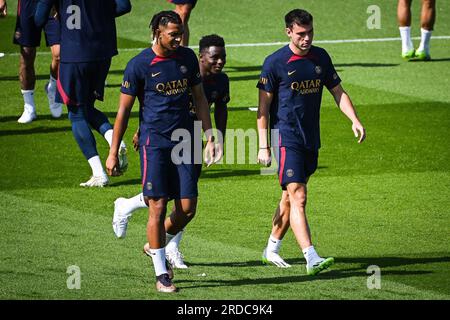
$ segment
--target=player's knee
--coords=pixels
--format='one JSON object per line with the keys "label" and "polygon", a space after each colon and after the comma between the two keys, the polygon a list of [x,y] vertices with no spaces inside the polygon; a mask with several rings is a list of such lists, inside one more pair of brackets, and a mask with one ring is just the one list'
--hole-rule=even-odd
{"label": "player's knee", "polygon": [[34,61],[36,53],[35,48],[25,47],[23,47],[21,51],[21,54],[23,62],[26,66],[32,66],[34,63]]}
{"label": "player's knee", "polygon": [[298,188],[294,194],[294,200],[298,206],[304,207],[306,206],[307,198],[306,192],[305,188]]}
{"label": "player's knee", "polygon": [[192,6],[190,5],[179,5],[181,6],[177,6],[176,11],[180,16],[183,22],[183,23],[187,23],[187,22],[189,19],[192,8]]}
{"label": "player's knee", "polygon": [[150,205],[149,206],[155,214],[159,215],[163,213],[166,210],[167,202],[165,199],[161,198],[156,198],[158,199],[152,198],[151,198],[146,202]]}
{"label": "player's knee", "polygon": [[423,8],[430,9],[434,8],[435,4],[435,0],[422,0],[422,4]]}
{"label": "player's knee", "polygon": [[177,212],[188,219],[189,221],[192,220],[196,213],[196,209],[195,206],[187,206],[189,207],[181,208]]}

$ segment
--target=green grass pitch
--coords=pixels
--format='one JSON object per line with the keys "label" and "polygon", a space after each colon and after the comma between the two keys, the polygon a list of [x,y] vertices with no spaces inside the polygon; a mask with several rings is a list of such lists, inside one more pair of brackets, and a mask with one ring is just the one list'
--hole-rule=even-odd
{"label": "green grass pitch", "polygon": [[[315,245],[321,255],[336,257],[336,263],[330,270],[315,277],[307,276],[303,257],[290,230],[280,252],[293,267],[287,270],[262,265],[260,257],[270,232],[272,215],[280,195],[276,175],[260,175],[260,166],[253,164],[223,164],[204,169],[199,185],[200,195],[197,216],[187,228],[180,246],[190,269],[177,271],[175,283],[181,291],[171,295],[157,293],[154,288],[154,273],[151,261],[141,253],[144,242],[147,214],[144,210],[137,212],[130,221],[127,239],[115,240],[111,226],[114,199],[120,196],[130,197],[141,191],[138,153],[130,152],[128,173],[112,180],[112,186],[102,189],[83,189],[77,185],[89,178],[90,170],[72,136],[66,110],[62,120],[51,120],[44,91],[50,60],[47,49],[41,48],[36,60],[37,83],[35,93],[38,119],[27,126],[16,123],[23,106],[18,79],[18,48],[11,44],[17,1],[9,0],[9,17],[0,21],[0,51],[6,54],[0,61],[0,299],[278,299],[282,300],[329,299],[450,299],[450,40],[436,37],[450,35],[450,2],[438,1],[437,21],[431,44],[432,62],[405,63],[400,57],[400,41],[317,44],[328,50],[367,130],[367,139],[361,146],[356,143],[348,121],[333,103],[331,95],[324,91],[321,118],[322,145],[318,170],[309,183],[308,216]],[[191,45],[195,45],[203,34],[218,33],[230,44],[287,41],[283,24],[284,14],[299,5],[299,1],[199,0],[190,20]],[[384,0],[319,1],[305,0],[300,4],[315,16],[315,40],[382,38],[399,37],[396,19],[396,1]],[[247,109],[257,105],[256,81],[264,58],[279,47],[275,46],[228,47],[226,71],[231,79],[231,101],[229,105],[229,128],[256,129],[256,113]],[[105,102],[97,104],[114,122],[122,74],[127,62],[148,44],[150,35],[147,26],[152,15],[161,9],[174,7],[164,0],[134,0],[132,14],[118,18],[119,55],[114,58],[108,77]],[[381,29],[367,29],[367,6],[377,4],[381,10]],[[67,267],[77,265],[81,271],[81,290],[67,289]],[[381,289],[367,289],[367,267],[377,265],[381,271]],[[413,1],[413,36],[419,36],[419,1]],[[138,119],[136,106],[125,139],[129,146]],[[100,156],[105,162],[108,150],[106,142],[96,133]]]}

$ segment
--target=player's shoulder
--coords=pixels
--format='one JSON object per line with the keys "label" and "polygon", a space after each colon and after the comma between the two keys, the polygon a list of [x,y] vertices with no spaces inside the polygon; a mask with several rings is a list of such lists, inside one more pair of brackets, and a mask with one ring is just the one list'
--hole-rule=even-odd
{"label": "player's shoulder", "polygon": [[310,49],[311,54],[312,54],[321,58],[327,58],[327,60],[330,56],[326,50],[324,48],[316,46],[311,46],[311,51]]}
{"label": "player's shoulder", "polygon": [[219,73],[217,75],[218,82],[220,82],[222,84],[228,84],[229,82],[229,78],[227,74],[223,72]]}
{"label": "player's shoulder", "polygon": [[190,48],[188,47],[181,46],[177,49],[177,53],[176,53],[178,56],[191,58],[196,56],[195,52]]}
{"label": "player's shoulder", "polygon": [[133,68],[135,69],[141,67],[141,66],[150,65],[150,63],[156,55],[155,55],[151,49],[152,48],[148,48],[143,50],[135,56],[128,62],[127,67],[128,69]]}
{"label": "player's shoulder", "polygon": [[292,55],[292,53],[290,50],[288,45],[287,45],[278,49],[274,52],[267,56],[265,60],[265,64],[270,65],[268,64],[273,65],[289,59],[290,55]]}

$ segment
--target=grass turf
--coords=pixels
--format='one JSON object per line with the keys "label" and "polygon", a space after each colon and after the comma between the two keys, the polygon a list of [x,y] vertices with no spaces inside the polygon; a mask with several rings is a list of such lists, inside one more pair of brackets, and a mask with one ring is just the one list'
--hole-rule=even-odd
{"label": "grass turf", "polygon": [[[188,227],[180,246],[190,269],[176,272],[176,285],[182,290],[174,296],[155,293],[152,264],[141,252],[145,240],[146,212],[141,210],[131,219],[127,238],[121,241],[114,238],[111,227],[114,198],[132,196],[140,191],[138,155],[130,151],[130,167],[125,176],[112,179],[112,186],[104,189],[82,189],[77,185],[89,177],[89,169],[73,138],[66,114],[62,120],[51,120],[43,90],[48,74],[49,54],[43,49],[36,61],[38,80],[36,86],[37,120],[26,126],[15,122],[23,109],[17,74],[17,48],[9,44],[14,25],[14,1],[9,2],[10,17],[0,21],[0,51],[8,54],[0,60],[0,150],[2,155],[0,188],[1,226],[0,299],[365,299],[450,299],[450,251],[448,246],[450,214],[450,95],[448,91],[450,75],[449,40],[432,39],[432,61],[425,63],[407,63],[400,60],[400,42],[322,44],[329,52],[367,130],[368,138],[361,146],[355,143],[348,120],[336,108],[330,95],[325,91],[322,108],[322,146],[318,170],[309,184],[308,214],[314,242],[321,256],[336,256],[336,266],[314,278],[307,276],[303,259],[291,231],[285,238],[281,253],[293,266],[290,270],[261,265],[260,256],[269,235],[272,214],[280,195],[276,177],[260,175],[260,167],[252,164],[237,165],[228,163],[205,169],[199,182],[200,196],[197,216]],[[191,17],[191,44],[196,44],[201,35],[217,31],[229,43],[284,41],[282,18],[286,12],[298,4],[293,1],[274,2],[270,1],[229,1],[199,1]],[[369,1],[305,1],[304,6],[315,15],[316,40],[397,37],[394,1],[380,1],[382,23],[380,31],[365,28]],[[256,128],[256,114],[247,108],[256,106],[257,92],[255,85],[264,57],[275,50],[277,46],[228,48],[227,72],[231,80],[231,101],[229,105],[229,128]],[[106,90],[106,101],[97,105],[114,121],[122,72],[128,60],[146,45],[149,34],[146,27],[152,14],[161,8],[173,8],[165,1],[142,1],[133,1],[133,14],[118,19],[120,55],[114,58]],[[448,35],[450,4],[438,1],[438,18],[434,35]],[[81,290],[67,290],[67,269],[70,265],[78,265],[82,273]],[[367,268],[370,264],[381,267],[381,290],[367,289]],[[136,106],[125,139],[129,145],[138,120]],[[107,143],[96,133],[99,152],[104,161],[107,154]],[[417,25],[419,2],[414,1],[414,21]],[[342,11],[355,19],[340,19]]]}

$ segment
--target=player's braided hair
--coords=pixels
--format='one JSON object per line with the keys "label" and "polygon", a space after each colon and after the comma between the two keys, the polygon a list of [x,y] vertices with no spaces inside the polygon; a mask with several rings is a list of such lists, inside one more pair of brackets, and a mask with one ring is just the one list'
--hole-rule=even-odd
{"label": "player's braided hair", "polygon": [[152,31],[153,37],[155,37],[156,30],[161,26],[166,26],[170,23],[178,24],[182,24],[182,22],[181,18],[176,12],[172,11],[161,11],[153,16],[150,23],[149,27]]}
{"label": "player's braided hair", "polygon": [[201,38],[199,42],[199,51],[201,52],[205,49],[206,49],[212,46],[223,47],[225,47],[225,44],[224,39],[216,34],[210,34],[212,35],[207,35]]}
{"label": "player's braided hair", "polygon": [[285,18],[286,28],[292,28],[294,24],[301,25],[310,25],[313,21],[313,17],[310,13],[305,10],[301,9],[295,9],[286,14]]}

